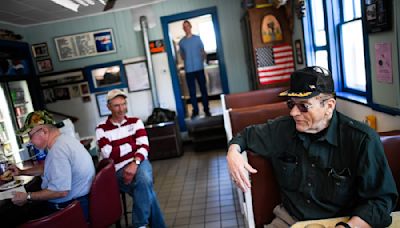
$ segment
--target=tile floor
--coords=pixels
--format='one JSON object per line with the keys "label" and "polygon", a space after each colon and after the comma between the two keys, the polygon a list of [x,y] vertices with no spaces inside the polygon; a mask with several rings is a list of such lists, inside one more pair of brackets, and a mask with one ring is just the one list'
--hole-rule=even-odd
{"label": "tile floor", "polygon": [[[212,115],[222,115],[223,109],[222,111],[221,100],[219,99],[215,100],[210,100],[209,103],[209,108]],[[186,119],[190,119],[190,118],[192,114],[192,107],[191,103],[186,105],[187,115]],[[199,115],[200,117],[204,117],[203,108],[203,106],[201,102],[198,102],[199,112],[200,112]]]}
{"label": "tile floor", "polygon": [[[194,152],[190,145],[184,145],[184,154],[182,157],[152,162],[155,184],[155,189],[168,227],[181,228],[179,227],[202,228],[237,227],[244,227],[244,223],[240,210],[237,198],[237,193],[232,184],[230,178],[225,157],[226,150],[219,150],[199,152]],[[130,197],[127,197],[129,209],[131,204]],[[124,226],[124,220],[120,221]]]}

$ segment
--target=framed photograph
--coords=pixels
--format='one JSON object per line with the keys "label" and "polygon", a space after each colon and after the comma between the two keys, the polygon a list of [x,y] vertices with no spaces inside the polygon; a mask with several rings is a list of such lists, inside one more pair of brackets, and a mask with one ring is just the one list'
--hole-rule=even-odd
{"label": "framed photograph", "polygon": [[56,74],[46,75],[41,76],[40,79],[40,83],[42,87],[57,86],[55,85],[66,84],[70,84],[82,82],[85,79],[82,71],[80,70],[71,70],[73,71],[68,71],[60,72]]}
{"label": "framed photograph", "polygon": [[303,56],[303,52],[302,47],[301,40],[295,40],[295,48],[296,60],[297,64],[304,64]]}
{"label": "framed photograph", "polygon": [[89,92],[89,87],[88,83],[83,83],[79,85],[80,87],[80,92],[82,96],[91,94]]}
{"label": "framed photograph", "polygon": [[392,28],[392,11],[391,0],[367,0],[364,7],[365,13],[365,17],[366,25],[368,33],[372,33],[384,31],[389,30]]}
{"label": "framed photograph", "polygon": [[139,61],[141,62],[137,62],[125,65],[126,76],[128,83],[128,88],[129,92],[132,92],[145,90],[150,89],[149,77],[147,67],[146,61]]}
{"label": "framed photograph", "polygon": [[56,98],[54,93],[53,88],[47,88],[42,90],[44,101],[47,105],[47,103],[52,103],[56,101]]}
{"label": "framed photograph", "polygon": [[70,90],[70,94],[71,98],[80,97],[81,95],[80,85],[78,84],[73,84],[75,85],[71,85],[69,88]]}
{"label": "framed photograph", "polygon": [[38,58],[44,57],[48,57],[49,55],[48,47],[46,42],[42,43],[34,44],[32,46],[32,51],[33,57]]}
{"label": "framed photograph", "polygon": [[111,114],[111,111],[108,109],[107,104],[107,92],[103,92],[105,93],[100,93],[96,94],[96,100],[100,117],[107,116]]}
{"label": "framed photograph", "polygon": [[85,95],[87,96],[82,96],[82,102],[87,103],[87,102],[91,102],[91,96],[89,95]]}
{"label": "framed photograph", "polygon": [[119,88],[119,89],[128,87],[127,86],[124,66],[121,60],[107,63],[89,66],[84,68],[84,73],[88,80],[90,91],[91,93],[108,91],[114,89]]}
{"label": "framed photograph", "polygon": [[56,100],[69,100],[71,98],[70,94],[69,87],[58,87],[54,88],[54,93]]}
{"label": "framed photograph", "polygon": [[93,56],[104,54],[112,53],[116,52],[116,47],[113,34],[112,29],[106,29],[102,30],[83,33],[58,37],[55,38],[55,44],[59,60],[61,61]]}
{"label": "framed photograph", "polygon": [[42,73],[49,72],[53,71],[53,67],[52,62],[50,58],[45,59],[37,60],[36,61],[37,69],[39,73]]}

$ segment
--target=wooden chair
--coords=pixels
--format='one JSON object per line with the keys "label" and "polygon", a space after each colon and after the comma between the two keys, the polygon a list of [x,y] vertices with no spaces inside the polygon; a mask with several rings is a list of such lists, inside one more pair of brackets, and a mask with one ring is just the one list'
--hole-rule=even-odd
{"label": "wooden chair", "polygon": [[65,227],[84,228],[89,227],[85,220],[82,208],[81,207],[79,201],[75,201],[63,209],[52,214],[38,219],[32,220],[28,222],[21,225],[20,228],[44,228]]}

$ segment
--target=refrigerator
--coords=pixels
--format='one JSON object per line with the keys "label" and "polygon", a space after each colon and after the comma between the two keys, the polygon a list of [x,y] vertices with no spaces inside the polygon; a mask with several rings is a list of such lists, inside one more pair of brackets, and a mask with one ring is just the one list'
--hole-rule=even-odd
{"label": "refrigerator", "polygon": [[0,40],[0,157],[4,156],[11,163],[16,163],[28,159],[30,155],[25,145],[29,142],[29,135],[20,136],[16,135],[16,131],[23,126],[26,116],[36,108],[42,108],[37,105],[41,103],[40,89],[38,79],[33,67],[29,44],[22,42]]}
{"label": "refrigerator", "polygon": [[24,145],[29,142],[29,135],[19,136],[16,135],[16,131],[23,126],[26,115],[34,110],[31,97],[28,88],[27,81],[13,81],[11,82],[4,82],[0,84],[0,136],[1,146],[0,151],[9,161],[18,162],[25,160],[28,155]]}

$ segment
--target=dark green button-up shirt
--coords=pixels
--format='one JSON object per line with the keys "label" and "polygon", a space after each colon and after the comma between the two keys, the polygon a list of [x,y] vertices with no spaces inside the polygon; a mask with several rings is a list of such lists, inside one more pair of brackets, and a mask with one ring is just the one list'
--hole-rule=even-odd
{"label": "dark green button-up shirt", "polygon": [[266,124],[256,125],[248,127],[232,140],[229,144],[238,144],[242,150],[250,150],[265,157],[270,159],[281,190],[282,202],[290,214],[301,220],[317,219],[341,216],[359,216],[373,227],[385,227],[391,224],[390,214],[394,207],[398,196],[394,180],[387,162],[380,139],[376,132],[364,124],[354,120],[338,112],[334,112],[328,128],[319,138],[313,139],[313,135],[297,132],[292,117],[283,117],[270,121]]}

